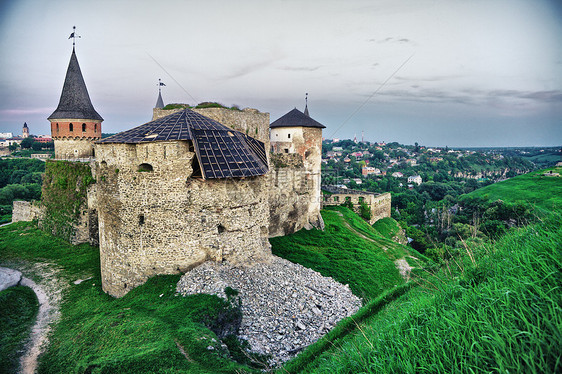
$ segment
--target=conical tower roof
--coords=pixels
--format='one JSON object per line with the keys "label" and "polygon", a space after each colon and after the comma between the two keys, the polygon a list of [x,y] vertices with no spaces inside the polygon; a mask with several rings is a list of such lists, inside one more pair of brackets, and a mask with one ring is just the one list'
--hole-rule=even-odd
{"label": "conical tower roof", "polygon": [[157,101],[155,107],[159,109],[164,108],[164,104],[163,101],[160,90],[158,96]]}
{"label": "conical tower roof", "polygon": [[295,108],[286,114],[270,124],[270,128],[285,127],[308,127],[325,128],[325,126],[316,121],[304,113]]}
{"label": "conical tower roof", "polygon": [[85,119],[103,121],[103,118],[97,113],[92,104],[82,75],[75,52],[74,47],[72,53],[70,60],[59,103],[57,108],[47,119]]}

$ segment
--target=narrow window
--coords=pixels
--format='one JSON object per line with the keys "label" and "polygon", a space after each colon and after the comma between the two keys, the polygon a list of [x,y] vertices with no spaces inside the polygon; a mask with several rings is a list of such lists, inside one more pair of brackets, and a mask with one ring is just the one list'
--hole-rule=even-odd
{"label": "narrow window", "polygon": [[97,124],[94,124],[94,133],[97,133]]}
{"label": "narrow window", "polygon": [[289,153],[289,149],[284,149],[285,153]]}
{"label": "narrow window", "polygon": [[82,132],[86,132],[86,125],[84,122],[82,125]]}
{"label": "narrow window", "polygon": [[59,125],[60,124],[56,123],[56,131],[58,134],[59,130]]}
{"label": "narrow window", "polygon": [[72,132],[73,132],[73,125],[71,122],[69,125],[69,131]]}
{"label": "narrow window", "polygon": [[288,138],[291,138],[291,134],[288,134]]}
{"label": "narrow window", "polygon": [[145,219],[144,215],[140,214],[142,215],[139,215],[139,225],[144,225],[145,221]]}

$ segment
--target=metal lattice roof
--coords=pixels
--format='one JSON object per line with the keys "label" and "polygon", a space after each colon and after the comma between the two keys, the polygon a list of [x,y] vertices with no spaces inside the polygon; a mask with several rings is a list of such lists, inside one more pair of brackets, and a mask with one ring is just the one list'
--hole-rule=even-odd
{"label": "metal lattice roof", "polygon": [[159,141],[186,140],[192,140],[202,174],[205,179],[228,178],[248,177],[267,174],[268,169],[267,158],[264,143],[232,129],[198,113],[186,109],[161,118],[129,130],[98,141],[98,143],[139,143]]}

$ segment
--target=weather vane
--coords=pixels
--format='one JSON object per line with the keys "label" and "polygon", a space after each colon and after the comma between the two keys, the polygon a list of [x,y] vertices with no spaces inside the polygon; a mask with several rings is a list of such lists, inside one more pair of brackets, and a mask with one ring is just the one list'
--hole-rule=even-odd
{"label": "weather vane", "polygon": [[308,95],[308,93],[306,93],[305,96],[305,105],[307,105]]}
{"label": "weather vane", "polygon": [[73,31],[69,37],[68,39],[73,39],[73,49],[75,46],[75,39],[77,38],[81,38],[81,36],[77,35],[76,32],[76,26],[73,26]]}
{"label": "weather vane", "polygon": [[161,88],[162,86],[166,86],[163,82],[162,83],[160,78],[158,84],[159,89],[159,93],[161,92]]}

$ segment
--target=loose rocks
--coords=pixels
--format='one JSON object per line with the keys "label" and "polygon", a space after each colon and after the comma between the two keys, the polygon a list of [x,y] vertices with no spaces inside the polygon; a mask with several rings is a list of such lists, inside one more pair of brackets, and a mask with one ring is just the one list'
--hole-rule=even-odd
{"label": "loose rocks", "polygon": [[242,303],[243,318],[238,338],[247,340],[254,352],[271,355],[271,364],[275,365],[288,360],[305,347],[316,341],[334,326],[338,321],[355,313],[361,305],[360,299],[353,295],[347,285],[343,285],[314,271],[272,255],[270,263],[259,263],[245,267],[235,267],[226,263],[207,262],[185,274],[178,283],[177,291],[183,295],[199,293],[215,294],[226,299],[224,291],[226,286],[238,290]]}

